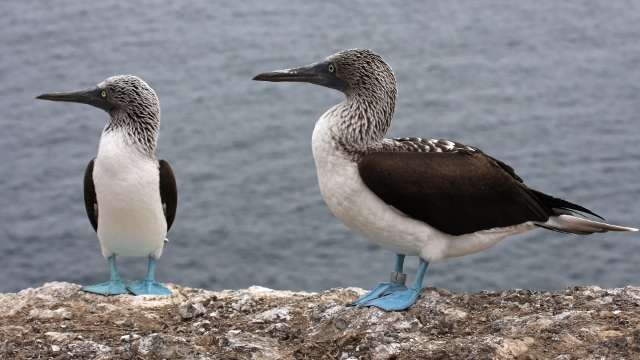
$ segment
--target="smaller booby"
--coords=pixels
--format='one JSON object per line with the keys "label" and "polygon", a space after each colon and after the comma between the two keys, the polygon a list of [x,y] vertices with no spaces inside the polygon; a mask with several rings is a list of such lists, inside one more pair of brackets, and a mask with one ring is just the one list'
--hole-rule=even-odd
{"label": "smaller booby", "polygon": [[[37,99],[88,104],[104,110],[111,116],[102,133],[97,156],[89,162],[84,175],[84,200],[87,214],[100,242],[103,256],[108,259],[110,267],[110,280],[104,283],[82,287],[84,291],[107,295],[122,294],[130,292],[137,295],[161,295],[172,294],[168,288],[154,280],[156,261],[160,258],[167,233],[174,220],[177,206],[177,188],[173,170],[167,162],[154,156],[160,125],[160,107],[155,91],[142,80],[132,75],[121,75],[108,78],[93,88],[70,92],[42,94]],[[121,279],[116,268],[116,255],[141,256],[148,257],[148,270],[144,280],[124,283]]]}
{"label": "smaller booby", "polygon": [[[389,282],[382,282],[371,291],[348,305],[375,306],[387,310],[403,310],[412,305],[418,297],[427,265],[432,261],[471,254],[490,248],[506,237],[540,227],[561,232],[579,234],[613,231],[638,231],[633,228],[611,225],[574,216],[576,212],[600,217],[586,208],[545,194],[527,187],[511,167],[474,147],[451,141],[412,137],[387,139],[385,135],[391,123],[396,104],[397,88],[393,71],[382,57],[368,49],[350,49],[331,55],[323,61],[300,67],[258,74],[253,80],[280,82],[308,82],[344,92],[346,100],[325,112],[315,125],[312,138],[312,149],[322,196],[333,214],[351,229],[380,246],[396,253],[396,266]],[[405,255],[418,256],[421,261],[411,289],[404,285],[406,275],[402,273]]]}

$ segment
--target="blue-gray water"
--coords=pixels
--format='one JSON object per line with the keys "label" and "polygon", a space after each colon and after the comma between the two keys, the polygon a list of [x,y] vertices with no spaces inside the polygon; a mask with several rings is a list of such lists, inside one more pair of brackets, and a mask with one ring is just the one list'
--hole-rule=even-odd
{"label": "blue-gray water", "polygon": [[[86,217],[82,197],[82,176],[87,162],[96,154],[100,133],[109,116],[99,109],[84,105],[34,100],[39,93],[87,88],[114,74],[138,74],[156,90],[162,106],[162,127],[156,155],[170,161],[177,176],[180,194],[178,214],[155,275],[159,281],[217,290],[259,285],[279,289],[317,291],[340,286],[372,287],[391,272],[395,256],[356,235],[334,218],[320,197],[309,143],[314,124],[327,108],[344,99],[340,92],[306,84],[253,82],[250,78],[261,72],[307,64],[349,47],[368,47],[382,55],[393,66],[399,85],[399,102],[389,136],[417,136],[450,139],[473,145],[510,164],[531,187],[583,205],[617,224],[640,227],[640,3],[631,1],[445,1],[435,2],[371,1],[332,2],[240,1],[38,2],[14,0],[0,4],[0,292],[11,292],[56,280],[87,284],[105,281],[109,274],[96,237]],[[640,234],[612,233],[585,236],[565,235],[539,229],[508,239],[485,252],[430,265],[424,284],[462,291],[511,288],[556,289],[576,283],[611,287],[640,284]],[[119,257],[121,275],[129,279],[144,277],[147,259]],[[411,279],[418,260],[410,257],[406,267]]]}

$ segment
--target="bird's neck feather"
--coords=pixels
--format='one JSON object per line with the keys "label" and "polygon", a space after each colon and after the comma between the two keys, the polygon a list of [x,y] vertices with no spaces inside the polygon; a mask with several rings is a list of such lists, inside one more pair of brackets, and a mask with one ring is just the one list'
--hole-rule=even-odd
{"label": "bird's neck feather", "polygon": [[139,151],[144,155],[153,158],[158,138],[160,119],[151,117],[142,119],[140,118],[132,119],[127,113],[120,113],[118,114],[111,114],[111,120],[108,122],[103,131],[103,136],[108,133],[113,132],[118,132],[124,137],[127,144],[131,144],[133,148]]}
{"label": "bird's neck feather", "polygon": [[347,93],[347,99],[333,108],[331,116],[332,122],[331,126],[334,140],[340,146],[346,149],[353,150],[364,150],[370,147],[375,146],[383,140],[391,124],[395,107],[396,95],[395,91],[388,93],[383,92],[375,93],[369,93],[362,95],[355,93]]}

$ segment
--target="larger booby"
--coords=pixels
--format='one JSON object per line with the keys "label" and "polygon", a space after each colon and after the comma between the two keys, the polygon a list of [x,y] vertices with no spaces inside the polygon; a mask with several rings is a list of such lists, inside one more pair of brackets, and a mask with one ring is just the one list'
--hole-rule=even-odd
{"label": "larger booby", "polygon": [[[583,207],[528,188],[509,166],[474,147],[451,141],[411,137],[387,139],[385,135],[390,126],[396,104],[397,88],[393,71],[380,55],[366,49],[350,49],[331,55],[323,61],[300,67],[258,74],[253,80],[280,82],[307,82],[339,90],[345,94],[346,100],[325,112],[315,125],[312,138],[312,149],[322,196],[334,215],[351,229],[380,246],[396,253],[396,266],[389,282],[382,282],[371,291],[348,305],[375,306],[387,310],[403,310],[412,305],[418,297],[427,265],[432,261],[471,254],[490,248],[506,237],[540,227],[561,232],[579,234],[613,231],[638,231],[633,228],[611,225],[573,216],[577,212],[599,216]],[[405,255],[419,256],[420,264],[415,280],[409,289],[404,284],[406,276],[402,272]]]}
{"label": "larger booby", "polygon": [[[131,75],[121,75],[108,78],[93,88],[70,92],[42,94],[36,99],[82,103],[97,107],[109,113],[110,119],[102,132],[97,156],[88,163],[84,179],[84,197],[87,214],[100,242],[103,256],[108,259],[110,267],[110,281],[83,287],[85,291],[107,295],[130,293],[138,295],[159,295],[172,294],[168,288],[154,280],[156,261],[160,258],[167,233],[175,218],[177,203],[177,189],[174,174],[168,162],[154,156],[160,125],[160,109],[157,95],[143,80]],[[123,283],[116,268],[116,255],[141,256],[148,257],[148,270],[144,280]]]}

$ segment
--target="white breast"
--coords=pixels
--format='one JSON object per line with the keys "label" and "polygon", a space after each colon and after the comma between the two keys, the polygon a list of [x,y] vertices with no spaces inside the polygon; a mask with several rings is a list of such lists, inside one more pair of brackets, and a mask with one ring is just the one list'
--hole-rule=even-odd
{"label": "white breast", "polygon": [[388,205],[373,193],[363,182],[359,175],[357,165],[343,154],[336,146],[332,132],[330,114],[337,113],[330,110],[317,122],[312,139],[312,148],[317,170],[319,185],[323,198],[334,215],[350,228],[369,240],[390,251],[407,255],[418,255],[428,261],[471,254],[489,248],[507,236],[533,229],[533,224],[524,224],[513,227],[493,229],[460,236],[453,236],[445,234],[421,221],[415,220]]}
{"label": "white breast", "polygon": [[159,172],[156,160],[148,158],[135,150],[128,137],[120,131],[112,131],[102,136],[94,168],[93,175],[98,205],[98,237],[102,246],[103,255],[107,257],[111,255],[152,256],[158,259],[161,253],[167,229],[159,191]]}

